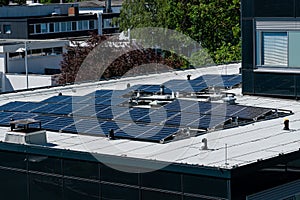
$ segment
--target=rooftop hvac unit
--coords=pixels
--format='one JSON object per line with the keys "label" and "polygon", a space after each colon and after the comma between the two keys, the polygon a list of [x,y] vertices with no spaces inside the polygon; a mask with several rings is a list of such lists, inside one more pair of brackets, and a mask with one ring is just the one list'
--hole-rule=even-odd
{"label": "rooftop hvac unit", "polygon": [[[45,145],[47,144],[46,131],[41,129],[41,122],[37,120],[33,119],[29,119],[15,120],[11,119],[10,124],[10,131],[8,131],[5,135],[5,142],[23,144],[28,144]],[[38,127],[35,125],[38,124]]]}

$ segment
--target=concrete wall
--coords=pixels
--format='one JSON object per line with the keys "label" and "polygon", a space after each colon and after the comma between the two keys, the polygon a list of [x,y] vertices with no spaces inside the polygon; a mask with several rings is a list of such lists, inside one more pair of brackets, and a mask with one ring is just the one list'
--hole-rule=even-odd
{"label": "concrete wall", "polygon": [[[60,63],[62,60],[62,55],[50,55],[48,56],[28,56],[28,73],[40,74],[44,74],[46,68],[56,69],[60,69]],[[25,73],[25,59],[23,58],[15,58],[13,59],[9,59],[8,64],[8,73]]]}

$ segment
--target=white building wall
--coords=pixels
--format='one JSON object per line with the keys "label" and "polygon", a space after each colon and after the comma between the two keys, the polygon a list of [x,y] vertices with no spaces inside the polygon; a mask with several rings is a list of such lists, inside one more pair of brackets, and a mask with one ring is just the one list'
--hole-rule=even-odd
{"label": "white building wall", "polygon": [[5,53],[0,53],[0,72],[4,72],[5,70]]}
{"label": "white building wall", "polygon": [[[50,55],[48,56],[28,56],[28,73],[40,74],[44,74],[46,68],[56,69],[60,69],[60,63],[62,60],[62,55]],[[16,58],[14,59],[9,59],[8,70],[7,74],[8,73],[25,73],[25,59],[23,58]],[[0,69],[2,72],[1,68]]]}
{"label": "white building wall", "polygon": [[[6,80],[5,87],[6,85],[5,91],[9,91],[26,89],[26,75],[19,75],[7,74],[6,76]],[[51,86],[55,83],[52,82],[52,76],[50,75],[29,75],[28,78],[29,88],[34,88],[47,86]]]}

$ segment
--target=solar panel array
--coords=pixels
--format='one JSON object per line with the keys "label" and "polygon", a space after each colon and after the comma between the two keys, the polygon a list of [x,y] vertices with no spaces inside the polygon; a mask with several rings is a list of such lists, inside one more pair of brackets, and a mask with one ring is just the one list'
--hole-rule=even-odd
{"label": "solar panel array", "polygon": [[[254,120],[272,111],[271,109],[251,107],[236,105],[227,105],[220,103],[212,103],[187,100],[175,100],[159,108],[139,108],[135,107],[131,108],[125,106],[129,99],[124,96],[136,91],[143,91],[149,93],[158,93],[160,90],[160,85],[137,85],[124,90],[99,90],[84,96],[53,96],[40,102],[23,102],[17,101],[8,103],[0,107],[0,125],[8,126],[11,119],[17,120],[18,119],[31,118],[42,121],[42,128],[48,130],[62,132],[86,134],[92,135],[107,136],[112,128],[115,133],[115,137],[160,142],[171,138],[183,128],[201,129],[206,130],[221,127],[225,124],[230,122],[233,118],[237,118],[248,120]],[[166,93],[170,93],[175,90],[180,91],[192,91],[188,89],[192,85],[192,90],[201,91],[209,85],[220,86],[219,79],[226,83],[226,87],[239,84],[240,76],[227,76],[217,77],[214,75],[207,75],[195,79],[191,81],[175,80],[165,83]]]}
{"label": "solar panel array", "polygon": [[[242,80],[242,79],[241,75],[205,75],[196,78],[192,80],[188,80],[176,79],[168,81],[160,85],[136,85],[128,89],[127,92],[139,91],[140,92],[146,93],[157,94],[161,92],[161,88],[163,85],[164,89],[164,93],[167,94],[171,94],[172,92],[176,92],[191,93],[204,91],[210,87],[229,88],[231,88],[240,84],[241,84]],[[104,94],[108,91],[105,91],[101,93]]]}

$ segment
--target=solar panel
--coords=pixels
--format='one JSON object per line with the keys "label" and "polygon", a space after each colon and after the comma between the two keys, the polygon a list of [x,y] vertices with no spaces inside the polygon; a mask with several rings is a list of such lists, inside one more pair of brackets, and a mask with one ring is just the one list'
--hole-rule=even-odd
{"label": "solar panel", "polygon": [[162,124],[169,118],[179,113],[180,112],[176,111],[165,110],[164,107],[158,108],[160,109],[150,111],[149,114],[148,114],[141,118],[136,121],[148,124],[150,123],[153,124]]}
{"label": "solar panel", "polygon": [[10,110],[15,109],[22,106],[26,104],[28,102],[22,102],[16,101],[14,102],[10,102],[4,105],[0,106],[0,110],[3,111],[12,111]]}
{"label": "solar panel", "polygon": [[0,112],[0,125],[5,126],[9,125],[10,120],[11,116],[15,114],[16,113],[8,112]]}
{"label": "solar panel", "polygon": [[60,131],[60,130],[65,128],[65,127],[69,126],[74,123],[74,119],[69,117],[59,117],[51,121],[41,125],[45,129],[53,131]]}
{"label": "solar panel", "polygon": [[121,107],[115,106],[113,107],[108,107],[108,108],[96,113],[97,118],[106,119],[113,119],[119,115],[120,115],[127,111],[129,109],[125,107]]}
{"label": "solar panel", "polygon": [[18,120],[22,119],[33,118],[37,116],[36,114],[27,113],[23,113],[19,112],[13,113],[13,112],[9,114],[10,113],[4,112],[6,113],[2,112],[0,116],[1,117],[0,120],[0,125],[7,126],[8,126],[12,118],[12,120]]}
{"label": "solar panel", "polygon": [[96,119],[90,120],[92,119],[82,119],[80,120],[76,120],[76,122],[68,126],[63,128],[62,131],[66,132],[77,133],[85,133],[89,134],[90,133],[89,130],[95,128],[95,127],[99,127],[100,129],[100,124],[104,122],[105,121],[100,121]]}
{"label": "solar panel", "polygon": [[61,103],[66,101],[73,98],[71,97],[73,96],[68,96],[63,95],[59,96],[53,96],[49,98],[42,101],[40,102],[47,103]]}
{"label": "solar panel", "polygon": [[234,114],[235,118],[236,116],[240,119],[252,120],[256,120],[260,117],[272,112],[272,109],[267,108],[251,107],[244,107],[246,108]]}
{"label": "solar panel", "polygon": [[122,119],[120,120],[132,121],[136,121],[141,118],[149,114],[150,109],[144,108],[135,108],[127,109],[129,108],[125,109],[127,108],[123,109],[122,107],[122,111],[126,111],[121,113],[120,114],[115,116],[116,121],[117,120],[118,120]]}
{"label": "solar panel", "polygon": [[110,106],[102,105],[93,105],[89,104],[84,106],[73,105],[73,112],[72,110],[73,116],[90,117],[95,116],[97,112],[103,111],[104,110],[108,108]]}
{"label": "solar panel", "polygon": [[115,136],[121,138],[128,138],[142,140],[153,141],[158,142],[162,142],[166,139],[172,136],[176,133],[177,133],[179,129],[177,128],[173,128],[158,126],[140,125],[132,124],[115,132]]}
{"label": "solar panel", "polygon": [[221,116],[205,115],[201,115],[199,119],[194,121],[187,124],[186,123],[186,127],[191,127],[199,129],[205,129],[205,130],[209,129],[213,129],[218,128],[218,127],[223,128],[224,124],[228,121],[232,119],[231,118],[226,116]]}
{"label": "solar panel", "polygon": [[21,106],[15,107],[17,108],[13,108],[9,111],[20,112],[29,112],[45,105],[44,103],[30,102],[26,102],[28,103],[25,103]]}
{"label": "solar panel", "polygon": [[[112,121],[107,121],[101,124],[100,125],[100,130],[99,127],[96,127],[97,130],[103,134],[108,135],[110,130],[112,129],[113,130],[116,132],[120,129],[128,125],[127,123],[118,122]],[[89,130],[92,131],[94,131],[94,129]]]}

